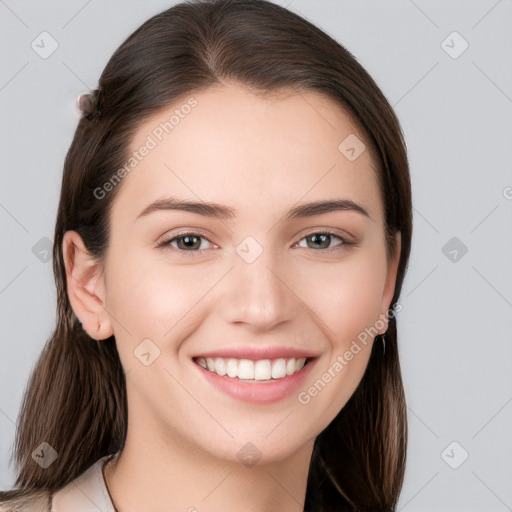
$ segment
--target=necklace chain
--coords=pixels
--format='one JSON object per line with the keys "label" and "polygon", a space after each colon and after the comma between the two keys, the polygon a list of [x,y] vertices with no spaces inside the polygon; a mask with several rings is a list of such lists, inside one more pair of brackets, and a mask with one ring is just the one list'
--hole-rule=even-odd
{"label": "necklace chain", "polygon": [[111,502],[115,512],[119,512],[118,508],[116,506],[109,488],[107,482],[105,471],[106,466],[110,464],[112,462],[113,458],[112,456],[111,458],[104,463],[102,467],[102,473],[105,486],[106,489]]}

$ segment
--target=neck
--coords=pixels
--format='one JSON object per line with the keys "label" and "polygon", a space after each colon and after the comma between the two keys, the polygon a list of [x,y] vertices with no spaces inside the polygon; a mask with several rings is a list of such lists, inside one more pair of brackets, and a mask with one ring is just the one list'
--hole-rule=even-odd
{"label": "neck", "polygon": [[119,457],[105,468],[105,480],[115,507],[120,512],[176,511],[199,512],[206,510],[210,512],[276,512],[303,512],[308,473],[314,440],[286,459],[263,465],[246,466],[237,461],[219,459],[198,449],[184,448],[183,444],[166,440],[165,446],[147,440],[148,436],[137,436],[129,429],[125,445]]}

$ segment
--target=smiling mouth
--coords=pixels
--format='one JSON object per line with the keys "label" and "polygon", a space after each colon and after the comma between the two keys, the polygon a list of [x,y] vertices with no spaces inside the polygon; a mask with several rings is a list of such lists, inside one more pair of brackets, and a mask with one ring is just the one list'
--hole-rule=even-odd
{"label": "smiling mouth", "polygon": [[197,357],[193,361],[205,369],[222,377],[227,377],[236,380],[247,382],[273,382],[294,374],[302,370],[313,358],[284,358],[253,360],[248,359]]}

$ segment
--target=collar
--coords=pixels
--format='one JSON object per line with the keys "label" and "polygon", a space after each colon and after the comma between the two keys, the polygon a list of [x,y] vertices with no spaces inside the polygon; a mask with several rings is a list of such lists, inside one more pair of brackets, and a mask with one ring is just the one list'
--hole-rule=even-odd
{"label": "collar", "polygon": [[103,457],[91,466],[83,473],[54,494],[52,498],[52,503],[51,512],[115,512],[115,511],[106,486],[102,471],[103,465],[116,455],[108,455]]}

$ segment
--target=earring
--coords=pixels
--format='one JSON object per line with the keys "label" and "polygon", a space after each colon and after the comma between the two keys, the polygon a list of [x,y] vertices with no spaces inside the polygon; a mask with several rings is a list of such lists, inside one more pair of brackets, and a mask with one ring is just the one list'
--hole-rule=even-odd
{"label": "earring", "polygon": [[383,357],[385,354],[386,343],[385,336],[386,332],[382,333],[380,335],[382,341],[383,349]]}

